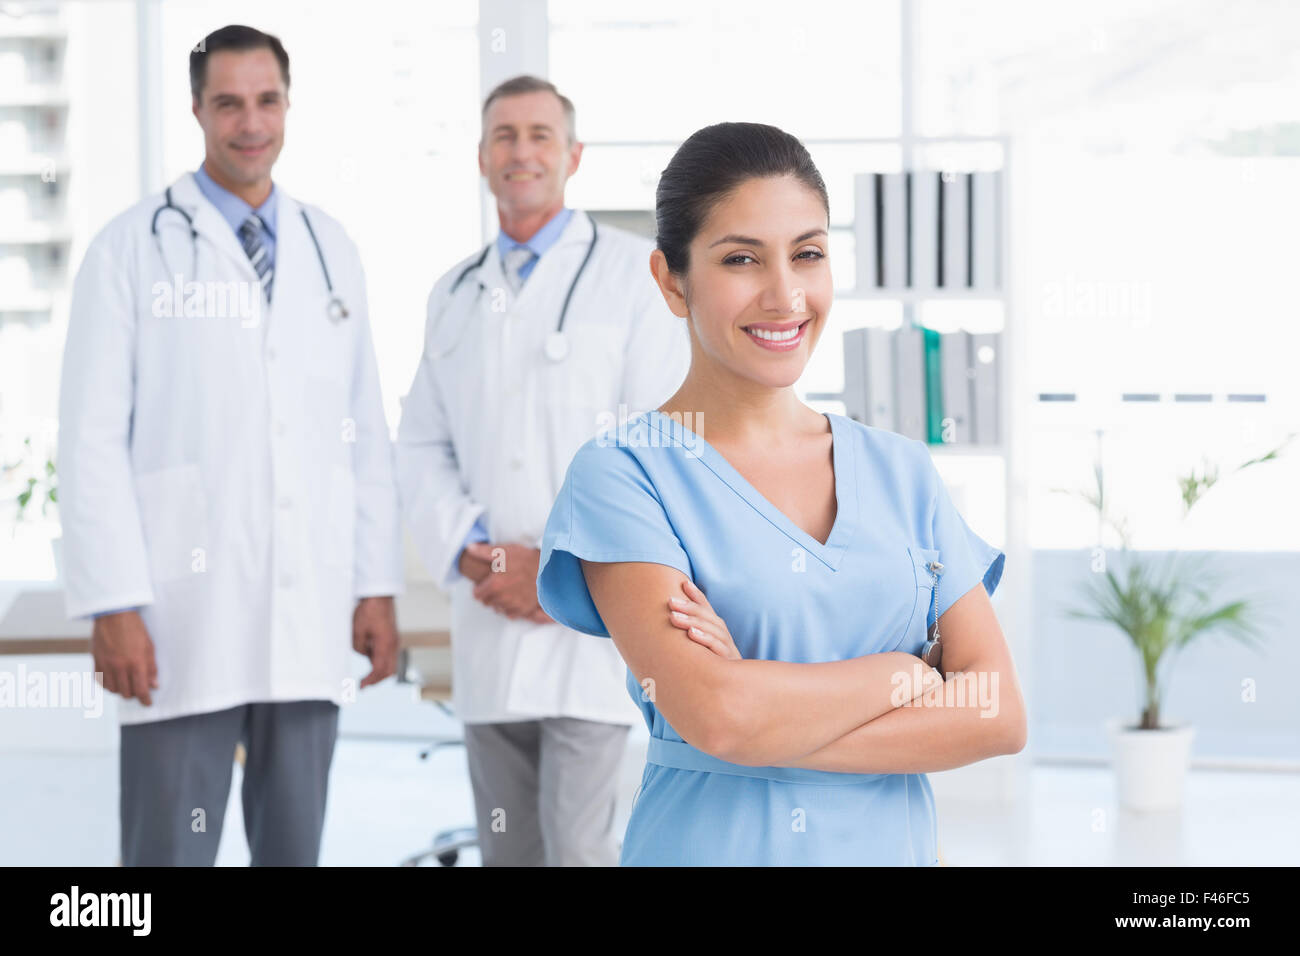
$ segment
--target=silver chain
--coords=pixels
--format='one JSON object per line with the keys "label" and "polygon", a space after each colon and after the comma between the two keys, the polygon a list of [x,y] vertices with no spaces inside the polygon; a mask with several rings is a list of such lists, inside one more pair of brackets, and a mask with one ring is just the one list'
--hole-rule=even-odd
{"label": "silver chain", "polygon": [[933,561],[928,565],[931,575],[933,584],[931,610],[935,616],[935,628],[933,640],[939,641],[939,625],[937,613],[937,600],[938,572],[942,571],[944,567],[941,563]]}

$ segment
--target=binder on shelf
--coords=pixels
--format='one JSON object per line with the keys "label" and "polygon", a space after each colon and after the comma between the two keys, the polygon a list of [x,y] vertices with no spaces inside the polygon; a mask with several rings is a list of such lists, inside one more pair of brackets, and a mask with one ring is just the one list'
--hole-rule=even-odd
{"label": "binder on shelf", "polygon": [[882,329],[867,329],[867,340],[868,344],[867,365],[869,377],[867,395],[871,417],[870,424],[893,431],[897,431],[897,388],[894,362],[893,333]]}
{"label": "binder on shelf", "polygon": [[926,431],[926,441],[930,444],[937,444],[943,441],[942,429],[943,425],[944,403],[942,373],[940,355],[940,333],[933,329],[922,328],[925,369]]}
{"label": "binder on shelf", "polygon": [[847,416],[864,424],[892,431],[896,429],[892,332],[875,328],[858,328],[843,333],[845,373],[843,398]]}
{"label": "binder on shelf", "polygon": [[916,170],[912,176],[910,213],[911,217],[911,248],[912,288],[924,291],[933,291],[937,286],[940,250],[939,243],[939,215],[940,173],[932,170]]}
{"label": "binder on shelf", "polygon": [[847,417],[864,424],[870,424],[869,400],[867,396],[870,374],[868,370],[866,337],[867,329],[860,328],[846,331],[842,336],[842,349],[844,368],[844,380],[842,396]]}
{"label": "binder on shelf", "polygon": [[898,172],[880,174],[882,194],[881,219],[884,229],[877,234],[883,236],[882,261],[882,287],[891,290],[901,290],[907,288],[910,252],[907,239],[908,226],[907,189],[909,174]]}
{"label": "binder on shelf", "polygon": [[927,440],[927,387],[925,349],[923,330],[913,325],[906,324],[893,333],[893,352],[896,387],[895,391],[896,431],[910,438],[923,441]]}
{"label": "binder on shelf", "polygon": [[945,444],[971,444],[975,441],[972,423],[974,380],[974,357],[971,344],[972,336],[964,330],[942,334],[940,351],[943,405],[943,430],[940,440]]}
{"label": "binder on shelf", "polygon": [[970,173],[944,172],[940,190],[941,208],[940,212],[941,248],[939,287],[946,289],[963,289],[969,286],[969,256],[970,250],[969,231]]}
{"label": "binder on shelf", "polygon": [[852,329],[843,333],[844,385],[842,396],[848,417],[871,426],[887,429],[933,445],[973,445],[996,446],[1000,440],[1000,407],[999,370],[1001,334],[973,334],[963,331],[945,333],[909,324],[895,331],[873,328]]}
{"label": "binder on shelf", "polygon": [[1003,285],[1002,238],[1002,170],[964,172],[921,170],[854,175],[854,229],[858,288],[865,290],[902,290],[971,289],[995,293]]}
{"label": "binder on shelf", "polygon": [[854,176],[854,227],[856,284],[859,289],[876,289],[880,286],[879,241],[879,228],[880,224],[878,206],[879,190],[879,173],[861,173]]}
{"label": "binder on shelf", "polygon": [[1001,431],[999,377],[1001,337],[998,333],[971,334],[971,349],[973,374],[972,408],[973,434],[975,443],[983,445],[995,445],[999,443]]}
{"label": "binder on shelf", "polygon": [[1000,170],[973,173],[971,177],[971,221],[970,234],[972,243],[970,284],[972,288],[985,291],[995,291],[1001,288],[1001,197],[1002,175]]}

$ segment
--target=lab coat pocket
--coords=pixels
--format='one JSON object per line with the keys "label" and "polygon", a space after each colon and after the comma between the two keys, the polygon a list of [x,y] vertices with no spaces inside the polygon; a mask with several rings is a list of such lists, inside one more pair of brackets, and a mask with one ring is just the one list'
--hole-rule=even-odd
{"label": "lab coat pocket", "polygon": [[351,571],[354,560],[354,543],[357,506],[354,476],[350,468],[334,463],[330,468],[327,526],[330,530],[325,543],[323,560],[326,565],[338,569]]}
{"label": "lab coat pocket", "polygon": [[200,470],[197,464],[186,464],[137,475],[135,485],[152,578],[157,585],[207,571],[209,537],[208,508]]}

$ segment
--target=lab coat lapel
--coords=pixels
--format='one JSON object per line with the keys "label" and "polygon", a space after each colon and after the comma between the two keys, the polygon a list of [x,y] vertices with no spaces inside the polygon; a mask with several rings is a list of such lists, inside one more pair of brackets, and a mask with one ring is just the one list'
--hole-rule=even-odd
{"label": "lab coat lapel", "polygon": [[200,235],[199,241],[207,241],[244,273],[247,280],[257,281],[256,273],[235,232],[230,225],[200,191],[192,173],[187,172],[172,184],[172,194],[174,202],[192,216],[194,228]]}
{"label": "lab coat lapel", "polygon": [[[322,273],[298,203],[281,189],[278,201],[276,242],[270,317],[278,338],[294,335],[295,314],[325,320],[326,290]],[[318,299],[321,307],[314,307]]]}
{"label": "lab coat lapel", "polygon": [[[591,222],[586,213],[575,209],[555,243],[536,263],[532,272],[521,290],[520,299],[523,303],[531,285],[535,288],[557,286],[566,291],[573,279],[592,234]],[[582,249],[574,252],[560,250],[572,250],[576,245]]]}
{"label": "lab coat lapel", "polygon": [[499,294],[493,290],[502,290],[506,295],[510,295],[510,287],[504,276],[503,264],[495,238],[490,245],[488,254],[479,272],[478,277],[484,288],[483,295],[479,297],[481,306],[486,306],[487,311],[492,311],[492,302],[494,295]]}
{"label": "lab coat lapel", "polygon": [[[559,255],[560,250],[577,245],[585,247],[592,235],[592,225],[586,213],[575,209],[564,229],[552,247],[537,261],[518,294],[511,299],[509,311],[527,307],[531,300],[541,294],[537,290],[556,282],[568,283],[580,260],[568,255]],[[511,291],[504,273],[504,268],[497,242],[494,237],[481,274],[486,289],[485,296],[489,309],[493,290],[501,288],[510,297]],[[565,275],[555,279],[557,269],[567,270]]]}

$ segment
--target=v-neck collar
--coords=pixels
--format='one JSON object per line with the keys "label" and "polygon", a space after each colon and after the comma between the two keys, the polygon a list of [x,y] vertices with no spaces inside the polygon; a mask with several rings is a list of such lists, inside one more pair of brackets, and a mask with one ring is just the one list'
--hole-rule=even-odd
{"label": "v-neck collar", "polygon": [[670,441],[685,444],[681,432],[692,431],[692,443],[700,461],[778,529],[833,570],[837,569],[855,530],[858,518],[858,492],[853,444],[845,433],[843,422],[834,413],[823,413],[831,427],[837,511],[830,534],[825,543],[820,542],[799,526],[762,494],[729,463],[727,459],[701,436],[655,409],[646,413],[651,423]]}

